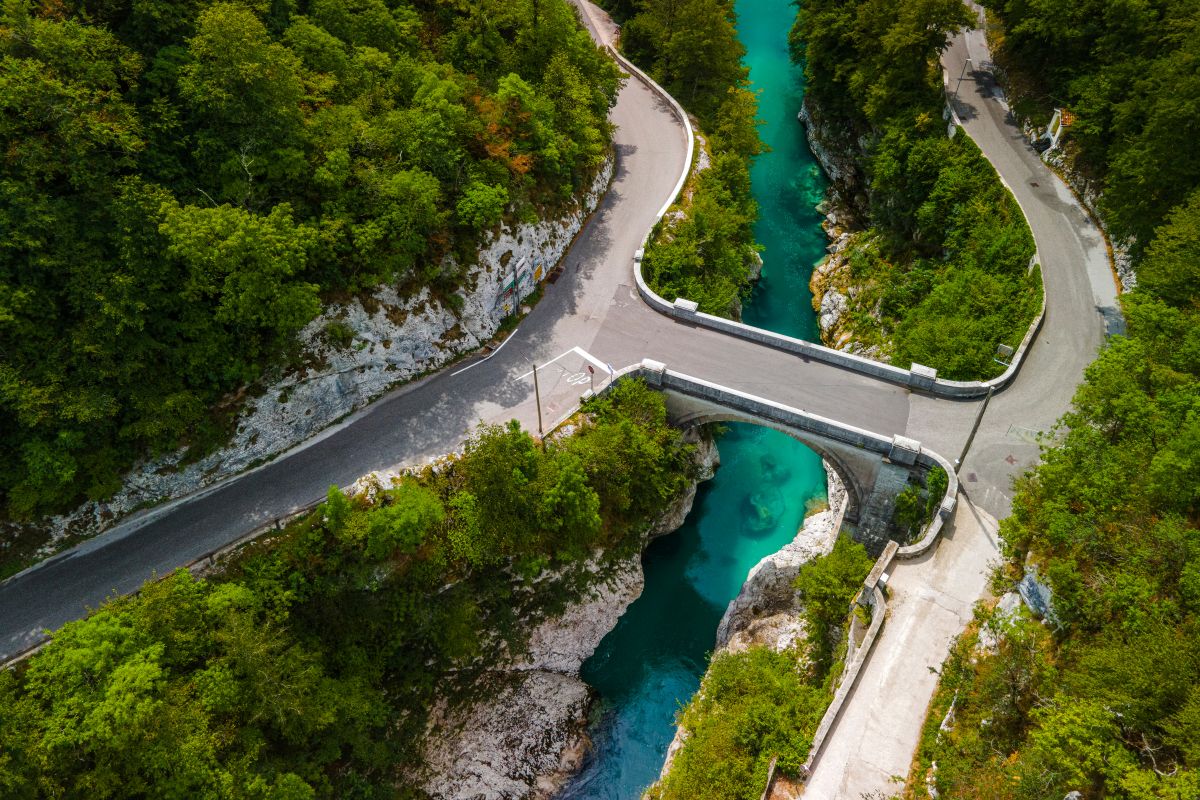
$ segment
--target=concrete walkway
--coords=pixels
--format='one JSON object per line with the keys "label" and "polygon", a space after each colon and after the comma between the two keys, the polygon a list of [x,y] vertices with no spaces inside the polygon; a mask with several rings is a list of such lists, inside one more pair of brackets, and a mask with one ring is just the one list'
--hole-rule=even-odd
{"label": "concrete walkway", "polygon": [[937,671],[948,653],[951,642],[971,619],[974,604],[986,592],[988,563],[998,557],[996,520],[961,494],[952,523],[943,530],[939,545],[923,558],[894,565],[886,623],[802,794],[814,800],[860,797],[874,791],[888,795],[901,789],[919,741],[927,707],[938,682]]}

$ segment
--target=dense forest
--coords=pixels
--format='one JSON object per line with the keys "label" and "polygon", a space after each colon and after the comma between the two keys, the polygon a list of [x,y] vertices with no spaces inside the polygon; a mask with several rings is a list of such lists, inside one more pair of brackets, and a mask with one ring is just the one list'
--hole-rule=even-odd
{"label": "dense forest", "polygon": [[213,576],[198,579],[183,570],[58,631],[49,645],[15,670],[0,671],[0,795],[6,798],[70,797],[257,798],[263,799],[420,797],[410,780],[420,772],[420,743],[435,699],[468,700],[504,653],[520,652],[531,624],[577,598],[587,584],[604,578],[584,564],[598,552],[608,560],[638,553],[649,523],[684,489],[692,468],[691,448],[667,422],[663,398],[640,383],[627,380],[587,406],[573,435],[549,439],[544,449],[515,425],[477,429],[460,458],[367,496],[347,497],[333,487],[325,504],[281,533],[253,543]]}
{"label": "dense forest", "polygon": [[0,360],[0,505],[13,518],[25,518],[111,494],[135,457],[188,445],[200,450],[221,441],[239,390],[258,378],[266,365],[286,360],[292,335],[318,312],[323,300],[390,282],[402,288],[428,285],[451,301],[479,237],[503,219],[528,219],[574,196],[608,154],[608,117],[620,74],[583,31],[566,0],[282,0],[271,3],[10,0],[0,12]]}
{"label": "dense forest", "polygon": [[972,20],[961,0],[916,0],[897,5],[883,0],[808,0],[801,4],[791,36],[794,57],[805,66],[807,103],[824,144],[856,164],[864,200],[857,200],[858,188],[843,188],[845,205],[853,207],[862,229],[855,235],[847,256],[851,286],[849,314],[853,338],[902,368],[916,362],[937,368],[945,379],[989,378],[1004,368],[992,360],[999,343],[1017,347],[1041,304],[1040,275],[1029,268],[1034,251],[1032,236],[1018,206],[973,142],[960,132],[948,139],[942,114],[945,104],[939,56],[951,34]]}
{"label": "dense forest", "polygon": [[[981,610],[978,631],[962,638],[945,666],[911,782],[910,794],[926,796],[925,777],[936,760],[936,787],[943,797],[1001,800],[1060,798],[1077,791],[1082,799],[1183,800],[1200,796],[1200,407],[1200,155],[1185,131],[1200,127],[1200,78],[1196,61],[1200,8],[1193,3],[1006,3],[994,6],[1003,23],[999,59],[1026,88],[1038,81],[1055,101],[1069,101],[1079,116],[1070,133],[1084,167],[1105,187],[1101,205],[1113,230],[1134,238],[1139,287],[1121,298],[1129,335],[1113,338],[1089,369],[1059,430],[1061,442],[1043,451],[1043,463],[1018,482],[1013,514],[1000,525],[1006,563],[996,577],[996,592],[1006,592],[1029,569],[1051,590],[1048,620]],[[949,730],[938,728],[953,704]]]}
{"label": "dense forest", "polygon": [[[1000,525],[1008,568],[998,579],[997,591],[1007,591],[1028,565],[1052,591],[1052,622],[1038,623],[1023,617],[991,623],[1000,636],[999,646],[978,654],[966,640],[945,668],[939,703],[934,703],[922,765],[937,760],[937,785],[945,797],[990,799],[1060,797],[1077,790],[1086,798],[1183,800],[1200,796],[1200,493],[1200,284],[1193,281],[1182,303],[1140,287],[1124,299],[1129,336],[1115,338],[1088,370],[1071,411],[1063,418],[1064,442],[1044,452],[1042,464],[1018,485],[1013,514]],[[1194,202],[1170,215],[1147,250],[1144,269],[1170,272],[1177,261],[1193,269],[1200,258],[1200,204]],[[937,738],[937,725],[957,694],[953,730]]]}
{"label": "dense forest", "polygon": [[1040,126],[1048,123],[1053,106],[1069,108],[1076,117],[1065,142],[1079,154],[1074,166],[1098,181],[1103,193],[1101,202],[1105,221],[1118,238],[1131,240],[1137,250],[1147,247],[1171,212],[1191,197],[1200,181],[1200,149],[1196,145],[1197,104],[1200,98],[1200,6],[1188,0],[1145,0],[1135,3],[1110,0],[1039,0],[989,0],[986,4],[991,19],[1002,24],[992,37],[996,60],[1005,68],[1015,110]]}
{"label": "dense forest", "polygon": [[608,0],[602,3],[623,24],[620,43],[623,53],[673,95],[699,122],[710,167],[692,173],[678,203],[651,235],[642,263],[646,283],[667,300],[683,297],[698,302],[702,311],[727,316],[737,315],[757,267],[757,248],[752,231],[759,210],[751,192],[749,166],[762,147],[757,128],[757,98],[748,88],[748,71],[741,61],[746,51],[738,38],[733,0],[648,0],[634,4],[626,0]]}

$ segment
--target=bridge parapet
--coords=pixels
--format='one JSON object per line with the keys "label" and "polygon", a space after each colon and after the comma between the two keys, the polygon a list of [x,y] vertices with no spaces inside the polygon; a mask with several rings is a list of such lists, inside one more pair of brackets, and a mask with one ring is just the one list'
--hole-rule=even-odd
{"label": "bridge parapet", "polygon": [[[710,421],[739,420],[772,427],[794,436],[826,457],[843,478],[851,498],[845,519],[850,522],[854,503],[858,501],[859,536],[863,526],[862,518],[874,499],[889,492],[892,503],[901,487],[887,485],[887,477],[917,468],[942,467],[949,481],[938,510],[916,543],[904,546],[889,538],[877,551],[878,557],[859,594],[858,602],[871,610],[871,622],[854,656],[844,667],[831,702],[817,728],[801,775],[809,776],[823,746],[878,637],[887,612],[886,585],[887,569],[897,560],[917,558],[931,551],[941,530],[954,513],[959,485],[952,464],[939,454],[924,448],[919,442],[903,436],[888,437],[683,374],[673,372],[660,362],[647,360],[619,372],[619,377],[640,377],[666,392],[669,412],[677,424],[697,424]],[[866,509],[861,508],[865,485],[870,487]],[[875,470],[869,484],[865,480]]]}
{"label": "bridge parapet", "polygon": [[[632,263],[635,282],[639,295],[652,308],[667,316],[819,361],[942,397],[965,399],[984,397],[990,390],[1005,389],[1015,377],[1026,354],[1044,321],[1047,301],[1044,285],[1042,289],[1041,307],[1004,372],[998,377],[985,381],[957,381],[938,378],[935,370],[920,364],[912,364],[909,370],[698,311],[698,304],[685,298],[668,301],[656,293],[644,280],[642,266],[645,246],[653,230],[653,226],[643,239],[643,246],[636,251]],[[607,49],[624,68],[667,102],[679,119],[684,129],[687,143],[687,155],[676,186],[656,216],[655,224],[660,221],[678,196],[690,172],[694,150],[694,134],[687,114],[674,98],[645,73],[633,65],[611,46]],[[1030,270],[1038,263],[1039,257],[1036,252],[1030,263]]]}

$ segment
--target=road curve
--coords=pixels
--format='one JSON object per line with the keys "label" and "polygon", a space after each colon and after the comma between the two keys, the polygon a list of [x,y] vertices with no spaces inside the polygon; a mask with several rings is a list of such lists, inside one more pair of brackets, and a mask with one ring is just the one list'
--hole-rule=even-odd
{"label": "road curve", "polygon": [[[613,110],[617,167],[611,189],[564,259],[565,275],[547,293],[506,346],[493,358],[465,371],[448,370],[402,387],[303,446],[258,469],[125,522],[111,530],[0,585],[0,658],[20,651],[44,638],[44,631],[81,616],[109,596],[131,592],[153,575],[165,573],[319,498],[331,483],[344,485],[373,470],[420,462],[458,448],[466,432],[478,421],[517,419],[530,430],[537,426],[529,364],[557,360],[559,380],[584,364],[570,349],[579,347],[618,367],[652,357],[690,375],[883,434],[908,433],[947,455],[957,453],[977,404],[934,400],[868,377],[670,319],[649,309],[635,292],[631,258],[683,170],[687,145],[681,124],[668,105],[641,82],[629,80]],[[575,400],[580,386],[555,380],[543,385],[543,406],[552,418]],[[994,413],[1012,390],[994,400],[978,440],[984,450],[1003,438],[1003,416]],[[1011,470],[980,470],[977,485],[1002,497]],[[1076,380],[1077,371],[1065,370],[1035,392]],[[992,117],[967,120],[968,130],[992,157],[977,128]],[[1046,323],[1051,337],[1065,334],[1053,316]],[[1029,363],[1018,383],[1045,372]],[[611,31],[601,12],[591,9],[600,29]],[[840,724],[831,735],[830,755],[845,727]],[[871,679],[872,658],[860,687]],[[554,369],[541,373],[554,380]]]}

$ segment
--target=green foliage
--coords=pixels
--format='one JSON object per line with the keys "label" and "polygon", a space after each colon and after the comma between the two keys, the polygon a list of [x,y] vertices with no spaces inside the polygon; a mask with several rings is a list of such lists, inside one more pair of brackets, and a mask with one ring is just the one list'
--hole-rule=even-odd
{"label": "green foliage", "polygon": [[910,127],[914,121],[913,111],[924,112],[934,109],[934,119],[940,119],[941,93],[941,73],[935,62],[950,34],[972,22],[966,6],[954,0],[914,0],[899,5],[884,0],[808,0],[800,5],[790,41],[794,58],[805,65],[806,92],[819,106],[858,129],[881,128],[890,121],[904,119]]}
{"label": "green foliage", "polygon": [[931,519],[939,508],[949,486],[949,476],[943,468],[934,466],[927,474],[926,481],[927,498],[926,503],[926,518]]}
{"label": "green foliage", "polygon": [[850,609],[851,602],[857,595],[873,564],[864,547],[846,535],[839,535],[832,551],[802,566],[794,583],[804,607],[804,618],[809,648],[808,656],[820,674],[827,671],[833,660],[835,644],[840,628]]}
{"label": "green foliage", "polygon": [[939,467],[935,467],[927,473],[924,487],[916,484],[908,484],[897,497],[893,514],[893,522],[907,537],[905,541],[910,541],[917,536],[934,517],[948,487],[948,476],[944,470]]}
{"label": "green foliage", "polygon": [[1166,222],[1158,229],[1137,269],[1138,282],[1149,292],[1174,306],[1185,306],[1195,302],[1196,287],[1200,285],[1200,188],[1196,188],[1186,202],[1167,215]]}
{"label": "green foliage", "polygon": [[636,63],[647,65],[651,74],[669,92],[684,103],[705,121],[715,118],[724,103],[729,89],[743,86],[748,70],[741,62],[746,51],[736,35],[734,3],[729,0],[647,0],[640,4],[640,11],[623,26],[622,46],[627,56]]}
{"label": "green foliage", "polygon": [[[847,3],[818,1],[802,3],[791,38],[794,54],[804,62],[809,98],[823,116],[832,116],[849,133],[840,144],[861,162],[869,190],[869,231],[856,237],[850,256],[854,282],[860,289],[850,301],[849,317],[855,339],[881,348],[894,365],[906,367],[915,362],[936,368],[947,379],[979,379],[997,374],[1005,368],[992,360],[999,343],[1017,347],[1040,306],[1040,279],[1027,270],[1035,249],[1032,236],[1017,204],[977,147],[962,133],[947,139],[941,116],[943,104],[939,55],[952,31],[970,22],[966,7],[951,0],[926,0],[898,5],[871,0]],[[869,142],[866,152],[858,151],[859,140]]]}
{"label": "green foliage", "polygon": [[740,652],[722,652],[713,657],[699,691],[679,715],[679,722],[688,734],[667,775],[647,792],[649,800],[718,800],[757,800],[763,791],[771,758],[777,759],[777,768],[787,774],[798,775],[807,755],[815,731],[832,697],[831,684],[842,668],[833,658],[834,641],[846,623],[852,601],[873,563],[862,547],[847,536],[839,537],[832,552],[803,565],[795,583],[803,604],[808,643],[780,653],[759,645]]}
{"label": "green foliage", "polygon": [[713,658],[699,691],[680,715],[680,723],[689,733],[667,776],[647,793],[652,800],[758,800],[765,785],[771,757],[778,757],[777,768],[795,774],[804,762],[814,733],[830,697],[804,674],[796,651],[775,652],[760,645],[738,653],[720,653]]}
{"label": "green foliage", "polygon": [[[712,134],[706,138],[712,161],[708,169],[693,176],[685,187],[679,209],[655,231],[644,254],[643,273],[648,285],[667,299],[682,297],[697,302],[702,311],[733,317],[750,286],[750,277],[757,265],[757,247],[752,234],[758,211],[750,190],[749,163],[764,147],[758,135],[757,98],[747,87],[748,71],[741,61],[745,51],[736,34],[734,4],[726,0],[649,0],[623,25],[622,46],[626,55],[645,69],[699,118],[701,126]],[[633,12],[617,1],[607,6],[620,18]]]}
{"label": "green foliage", "polygon": [[[243,551],[219,575],[199,580],[182,570],[57,631],[51,643],[17,670],[0,672],[0,793],[7,797],[389,798],[415,791],[397,777],[418,766],[428,712],[438,698],[455,702],[487,668],[520,649],[529,626],[580,594],[585,585],[579,564],[600,546],[617,553],[637,548],[653,512],[682,488],[691,452],[667,423],[663,398],[640,384],[627,381],[594,403],[576,435],[548,442],[544,453],[526,433],[512,427],[481,428],[462,457],[366,496],[347,497],[334,486],[319,510]],[[622,474],[604,482],[591,478],[619,466]],[[496,528],[499,519],[516,529]]]}
{"label": "green foliage", "polygon": [[1195,240],[1196,218],[1187,206],[1171,215],[1144,252],[1149,280],[1123,300],[1129,336],[1114,338],[1087,370],[1070,412],[1061,419],[1062,443],[1043,452],[1042,464],[1019,482],[1011,516],[1000,523],[1003,548],[1015,572],[1032,560],[1052,591],[1054,613],[1061,626],[1053,635],[1043,626],[1026,620],[997,626],[998,648],[977,658],[961,653],[943,674],[944,691],[953,686],[959,698],[954,731],[923,747],[924,759],[938,762],[937,784],[944,797],[1033,799],[1079,791],[1086,797],[1142,799],[1193,797],[1200,791],[1200,692],[1200,533],[1200,317],[1196,282],[1186,280],[1194,267],[1186,256]]}
{"label": "green foliage", "polygon": [[749,277],[756,254],[751,230],[757,215],[757,205],[750,194],[748,168],[744,159],[731,152],[717,155],[712,166],[695,179],[695,188],[682,214],[663,224],[645,252],[642,264],[644,279],[661,295],[667,298],[683,297],[697,302],[702,311],[729,316],[740,306],[740,300],[749,287]]}
{"label": "green foliage", "polygon": [[1175,208],[1184,203],[1200,181],[1200,157],[1191,134],[1200,119],[1200,74],[1195,67],[1200,55],[1200,5],[1174,0],[1148,0],[1144,2],[991,0],[985,4],[1003,24],[1003,44],[998,55],[1031,86],[1029,90],[1073,111],[1076,119],[1068,138],[1079,148],[1083,166],[1102,181],[1104,217],[1118,237],[1132,236],[1144,247]]}
{"label": "green foliage", "polygon": [[508,194],[506,188],[500,185],[492,186],[476,182],[468,186],[457,206],[457,213],[460,224],[472,229],[487,229],[499,222],[508,201]]}
{"label": "green foliage", "polygon": [[905,533],[905,541],[909,541],[920,529],[925,519],[925,498],[920,487],[914,484],[909,484],[897,495],[893,515],[893,523]]}
{"label": "green foliage", "polygon": [[[87,620],[67,624],[19,676],[8,677],[2,750],[11,760],[0,758],[0,781],[13,792],[7,796],[172,797],[216,797],[313,796],[314,791],[329,792],[326,768],[340,759],[343,745],[381,725],[385,700],[380,690],[351,677],[331,675],[319,655],[289,633],[252,592],[237,585],[197,581],[184,571],[161,582],[147,585],[136,600],[106,606]],[[278,759],[285,752],[292,753],[287,766]]]}
{"label": "green foliage", "polygon": [[292,335],[318,313],[323,295],[367,290],[387,280],[408,291],[430,284],[449,295],[480,234],[498,223],[507,207],[524,217],[568,200],[588,183],[605,157],[611,130],[606,117],[621,81],[614,65],[594,46],[565,0],[385,3],[380,0],[325,0],[255,5],[167,0],[129,4],[72,0],[52,6],[10,0],[0,13],[0,183],[0,436],[10,457],[0,467],[0,502],[11,516],[30,517],[113,492],[125,467],[141,455],[220,441],[235,396],[285,353]]}

